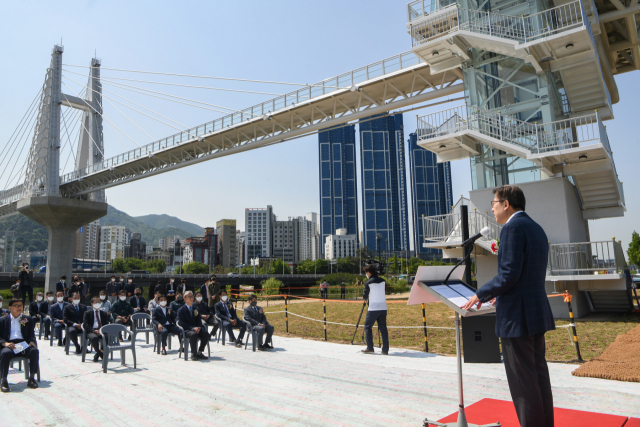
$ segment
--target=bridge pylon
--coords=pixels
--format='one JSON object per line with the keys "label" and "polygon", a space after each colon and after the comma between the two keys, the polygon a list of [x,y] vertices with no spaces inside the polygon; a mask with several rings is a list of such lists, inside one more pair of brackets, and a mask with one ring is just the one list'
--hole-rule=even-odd
{"label": "bridge pylon", "polygon": [[[75,241],[75,232],[82,226],[107,214],[108,205],[104,201],[104,192],[79,198],[63,198],[60,193],[60,137],[61,105],[84,110],[83,119],[86,129],[81,135],[77,153],[87,153],[83,158],[85,162],[92,163],[95,159],[102,160],[103,147],[101,113],[95,106],[100,103],[101,91],[99,68],[99,61],[93,60],[89,82],[90,91],[84,99],[62,93],[62,59],[63,47],[56,45],[52,51],[51,64],[47,72],[40,103],[36,128],[29,156],[23,198],[17,202],[17,211],[41,224],[47,229],[49,236],[45,290],[54,292],[56,283],[61,275],[71,275]],[[96,148],[88,148],[89,143]]]}

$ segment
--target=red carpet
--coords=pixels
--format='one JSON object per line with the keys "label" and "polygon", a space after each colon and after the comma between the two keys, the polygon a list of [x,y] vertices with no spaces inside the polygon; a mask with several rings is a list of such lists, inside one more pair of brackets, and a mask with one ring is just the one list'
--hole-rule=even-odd
{"label": "red carpet", "polygon": [[[640,427],[640,420],[634,419],[627,421],[629,417],[559,408],[554,408],[555,422],[555,427]],[[483,399],[465,408],[466,417],[469,423],[480,424],[487,424],[493,422],[499,421],[503,427],[520,427],[515,410],[514,406],[512,402],[492,399]],[[455,422],[457,419],[457,412],[438,421],[441,422]]]}

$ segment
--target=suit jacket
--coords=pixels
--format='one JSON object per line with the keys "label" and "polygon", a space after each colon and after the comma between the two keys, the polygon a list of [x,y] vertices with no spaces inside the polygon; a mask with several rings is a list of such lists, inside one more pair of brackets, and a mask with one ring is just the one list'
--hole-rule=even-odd
{"label": "suit jacket", "polygon": [[117,293],[122,289],[121,286],[120,282],[113,282],[109,281],[108,283],[107,281],[106,288],[107,296],[112,296],[111,294],[115,293],[117,297]]}
{"label": "suit jacket", "polygon": [[175,292],[181,292],[183,295],[186,290],[186,284],[182,284],[182,283],[177,285],[177,291]]}
{"label": "suit jacket", "polygon": [[19,274],[20,286],[23,287],[32,287],[32,276],[26,271],[21,271]]}
{"label": "suit jacket", "polygon": [[[235,320],[239,320],[237,317],[236,311],[233,305],[230,301],[225,302],[220,300],[215,306],[215,312],[218,317],[222,320],[227,322],[232,319]],[[225,310],[225,304],[229,312],[229,315],[227,315],[227,310]]]}
{"label": "suit jacket", "polygon": [[72,294],[78,292],[76,293],[80,293],[80,290],[81,288],[79,284],[77,286],[74,282],[69,288],[68,292],[68,296],[71,297]]}
{"label": "suit jacket", "polygon": [[173,294],[174,296],[177,292],[178,284],[174,282],[173,284],[169,283],[166,284],[164,288],[164,291],[165,295],[169,295],[170,290],[173,290]]}
{"label": "suit jacket", "polygon": [[[25,342],[29,343],[36,342],[36,337],[34,331],[35,321],[31,317],[21,313],[20,323],[21,321],[21,333]],[[6,342],[10,341],[11,315],[6,315],[0,318],[0,347]]]}
{"label": "suit jacket", "polygon": [[177,314],[173,309],[172,311],[169,307],[165,307],[166,311],[166,316],[163,312],[161,307],[158,307],[153,310],[152,320],[155,325],[160,325],[165,326],[168,321],[172,327],[176,325],[177,318]]}
{"label": "suit jacket", "polygon": [[89,285],[90,284],[81,282],[80,285],[80,291],[81,297],[85,297],[88,295],[89,291]]}
{"label": "suit jacket", "polygon": [[[93,327],[95,319],[93,307],[89,307],[85,312],[83,318],[82,326],[85,332],[88,333],[93,332],[94,328]],[[100,322],[102,326],[109,324],[109,317],[107,313],[101,310],[98,310],[100,318]]]}
{"label": "suit jacket", "polygon": [[256,326],[260,324],[269,325],[269,323],[266,318],[264,311],[260,306],[253,307],[249,306],[244,309],[244,318],[250,323],[254,326]]}
{"label": "suit jacket", "polygon": [[129,284],[128,282],[124,284],[124,289],[129,295],[129,292],[132,296],[135,292],[136,286],[134,283]]}
{"label": "suit jacket", "polygon": [[475,293],[482,302],[487,302],[496,296],[496,336],[503,338],[512,338],[529,336],[555,329],[555,325],[545,288],[546,269],[548,260],[548,241],[544,230],[525,213],[521,212],[512,217],[502,228],[500,235],[500,244],[498,252],[498,274]]}
{"label": "suit jacket", "polygon": [[193,315],[186,304],[178,310],[177,316],[180,323],[185,332],[191,331],[196,327],[201,327],[203,326],[198,308],[196,306],[192,306]]}
{"label": "suit jacket", "polygon": [[65,319],[64,318],[64,309],[68,306],[72,304],[65,302],[64,301],[62,309],[61,307],[60,309],[60,304],[56,302],[56,303],[49,306],[49,313],[48,313],[53,323],[54,322]]}
{"label": "suit jacket", "polygon": [[76,312],[76,306],[73,304],[69,304],[64,308],[63,315],[63,319],[65,324],[70,327],[73,327],[73,324],[82,324],[85,312],[87,307],[85,305],[79,304],[77,306],[78,310]]}
{"label": "suit jacket", "polygon": [[[218,294],[220,290],[220,286],[217,282],[214,284],[210,283],[208,286],[208,292],[209,297],[207,301],[208,305],[211,309],[214,309],[215,305],[219,300],[219,296]],[[205,299],[207,296],[207,285],[203,284],[200,289],[200,291]],[[215,299],[211,299],[211,296],[215,296]]]}
{"label": "suit jacket", "polygon": [[147,303],[144,297],[140,296],[139,298],[140,302],[140,306],[138,306],[138,300],[137,302],[138,297],[134,296],[132,296],[129,300],[130,305],[135,309],[136,308],[140,308],[139,312],[143,312],[142,308],[143,309],[147,307]]}
{"label": "suit jacket", "polygon": [[56,285],[56,293],[59,292],[64,292],[65,297],[68,293],[68,291],[69,287],[67,283],[57,282]]}
{"label": "suit jacket", "polygon": [[204,296],[202,301],[201,303],[195,302],[194,301],[193,306],[197,308],[200,315],[212,315],[211,310],[211,309],[208,305],[204,300]]}
{"label": "suit jacket", "polygon": [[49,307],[47,302],[44,301],[40,303],[40,308],[38,308],[37,301],[34,301],[30,303],[29,308],[29,312],[32,317],[36,317],[34,316],[39,315],[42,317],[47,316]]}

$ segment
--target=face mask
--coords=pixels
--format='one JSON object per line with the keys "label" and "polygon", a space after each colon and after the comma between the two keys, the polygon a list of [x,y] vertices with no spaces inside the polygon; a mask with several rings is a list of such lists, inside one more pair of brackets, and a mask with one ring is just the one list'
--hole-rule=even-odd
{"label": "face mask", "polygon": [[228,297],[226,296],[222,296],[221,299],[223,301],[227,301]]}
{"label": "face mask", "polygon": [[126,297],[127,296],[121,296],[119,298],[121,301],[125,301]]}
{"label": "face mask", "polygon": [[47,301],[52,302],[54,299],[54,297],[50,296],[46,298],[49,300]]}
{"label": "face mask", "polygon": [[61,284],[62,282],[64,285],[65,281],[66,280],[61,280]]}
{"label": "face mask", "polygon": [[196,301],[201,302],[203,298],[202,297],[198,297],[197,296]]}
{"label": "face mask", "polygon": [[93,308],[97,310],[100,309],[101,305],[100,303],[95,303],[97,304],[93,304]]}
{"label": "face mask", "polygon": [[177,299],[178,301],[182,301],[183,299],[183,297],[182,296],[178,296]]}
{"label": "face mask", "polygon": [[173,284],[174,282],[173,278],[172,280],[171,278],[170,283]]}
{"label": "face mask", "polygon": [[107,299],[106,298],[106,296],[104,295],[100,295],[100,299],[103,300]]}
{"label": "face mask", "polygon": [[120,282],[123,282],[125,280],[122,278],[120,278]]}
{"label": "face mask", "polygon": [[115,282],[115,279],[111,279],[111,282]]}
{"label": "face mask", "polygon": [[62,297],[57,297],[57,301],[59,302],[63,302],[64,298]]}
{"label": "face mask", "polygon": [[139,297],[141,294],[142,293],[135,293],[135,296]]}
{"label": "face mask", "polygon": [[167,305],[167,301],[162,301],[158,304],[160,304],[160,306],[165,307]]}
{"label": "face mask", "polygon": [[256,305],[257,307],[257,301],[252,301],[251,300],[250,305],[255,307]]}
{"label": "face mask", "polygon": [[132,280],[128,280],[128,283],[131,284],[132,282]]}
{"label": "face mask", "polygon": [[78,299],[74,299],[73,302],[74,305],[78,305],[80,302],[80,300]]}
{"label": "face mask", "polygon": [[41,296],[37,296],[37,301],[39,302],[43,300],[43,297]]}

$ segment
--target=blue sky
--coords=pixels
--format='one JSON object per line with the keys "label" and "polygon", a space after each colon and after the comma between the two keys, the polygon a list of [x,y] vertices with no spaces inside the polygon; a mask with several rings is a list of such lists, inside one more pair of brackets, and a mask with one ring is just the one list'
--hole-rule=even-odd
{"label": "blue sky", "polygon": [[[4,2],[1,9],[4,20],[0,33],[4,42],[3,63],[0,69],[0,148],[5,145],[43,82],[52,47],[62,39],[65,64],[88,65],[95,52],[105,68],[113,68],[302,83],[312,83],[409,50],[410,38],[406,31],[405,1],[348,1],[298,2],[294,1],[130,2],[112,0],[108,2],[87,1],[29,2]],[[317,135],[203,163],[107,190],[108,203],[134,216],[165,213],[205,226],[212,226],[221,218],[243,219],[245,207],[263,207],[270,203],[280,219],[319,211]],[[618,171],[625,185],[627,212],[624,218],[590,221],[591,240],[607,240],[614,236],[627,246],[632,231],[637,227],[639,202],[635,197],[634,179],[640,153],[640,126],[637,117],[639,95],[637,71],[616,77],[622,100],[613,107],[616,119],[606,123]],[[119,133],[108,123],[104,124],[105,154],[111,156],[137,147],[124,134],[141,145],[176,133],[174,129],[112,102],[135,122],[137,126],[105,101],[105,114],[123,133]],[[115,93],[186,126],[199,125],[223,114],[151,98],[104,84],[105,94],[119,100]],[[229,108],[240,109],[270,98],[264,95],[236,93],[125,82],[129,84]],[[289,86],[126,73],[104,70],[103,76],[278,93],[288,92],[295,87]],[[471,187],[469,160],[462,160],[452,164],[454,196],[467,195]],[[87,79],[69,72],[87,73],[85,69],[66,66],[65,81],[75,92],[81,88],[70,80],[85,84]],[[430,112],[426,110],[405,114],[405,138],[415,129],[415,115]],[[70,154],[68,146],[62,152],[63,164]],[[435,108],[442,110],[459,104],[452,103]],[[65,171],[71,170],[72,156]],[[24,162],[25,152],[17,163]]]}

